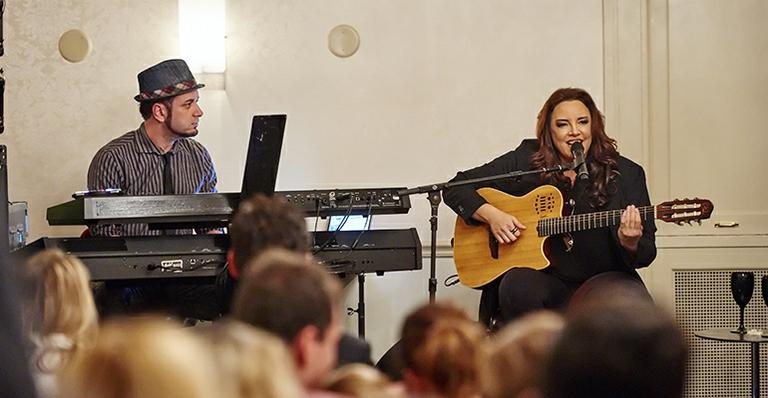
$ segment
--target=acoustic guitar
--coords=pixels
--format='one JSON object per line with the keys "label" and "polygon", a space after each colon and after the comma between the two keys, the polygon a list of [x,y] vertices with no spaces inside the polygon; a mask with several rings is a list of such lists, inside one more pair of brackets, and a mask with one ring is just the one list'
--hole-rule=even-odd
{"label": "acoustic guitar", "polygon": [[[482,188],[477,191],[487,202],[501,210],[513,215],[527,227],[513,244],[503,244],[496,240],[487,224],[469,225],[461,218],[456,218],[453,253],[459,279],[466,286],[478,288],[492,281],[510,269],[523,267],[540,270],[550,265],[545,253],[545,241],[551,235],[619,225],[623,209],[573,215],[562,217],[563,197],[559,190],[552,185],[544,185],[535,189],[520,198],[491,188]],[[678,224],[696,222],[709,218],[713,210],[713,204],[710,200],[696,198],[670,201],[653,206],[638,207],[642,220],[657,219]]]}

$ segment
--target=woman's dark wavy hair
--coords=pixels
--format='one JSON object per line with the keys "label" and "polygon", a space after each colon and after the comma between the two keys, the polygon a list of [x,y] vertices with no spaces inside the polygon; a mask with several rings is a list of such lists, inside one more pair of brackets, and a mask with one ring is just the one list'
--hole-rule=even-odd
{"label": "woman's dark wavy hair", "polygon": [[[532,155],[531,163],[533,168],[552,167],[561,163],[559,154],[554,145],[550,128],[552,114],[555,107],[562,102],[575,100],[583,103],[590,111],[592,141],[586,158],[592,182],[587,191],[587,195],[592,206],[598,209],[607,203],[609,194],[607,186],[609,182],[617,171],[616,167],[619,156],[615,140],[606,135],[604,127],[604,118],[589,93],[579,88],[562,88],[555,91],[544,104],[537,117],[536,134],[539,144],[539,150]],[[559,173],[549,173],[542,176],[542,182],[562,188],[570,186],[570,179]]]}

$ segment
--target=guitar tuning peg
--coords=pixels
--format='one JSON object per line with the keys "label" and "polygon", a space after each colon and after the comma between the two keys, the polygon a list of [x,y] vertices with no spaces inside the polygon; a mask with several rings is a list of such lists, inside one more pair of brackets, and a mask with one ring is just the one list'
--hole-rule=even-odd
{"label": "guitar tuning peg", "polygon": [[683,225],[683,221],[679,221],[675,222],[678,226],[682,226]]}
{"label": "guitar tuning peg", "polygon": [[700,220],[696,220],[698,224],[698,225],[702,225],[702,221],[699,219]]}
{"label": "guitar tuning peg", "polygon": [[692,220],[688,220],[687,222],[690,227],[692,224]]}

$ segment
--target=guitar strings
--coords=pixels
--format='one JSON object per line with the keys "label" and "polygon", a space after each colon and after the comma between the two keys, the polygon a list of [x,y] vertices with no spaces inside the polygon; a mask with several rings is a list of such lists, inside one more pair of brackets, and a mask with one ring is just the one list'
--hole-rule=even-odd
{"label": "guitar strings", "polygon": [[[588,229],[604,227],[614,225],[620,221],[620,217],[624,210],[622,209],[593,213],[586,213],[554,218],[547,218],[539,221],[537,228],[539,236],[546,236]],[[655,218],[655,206],[643,206],[638,208],[643,220],[647,220],[650,216]]]}

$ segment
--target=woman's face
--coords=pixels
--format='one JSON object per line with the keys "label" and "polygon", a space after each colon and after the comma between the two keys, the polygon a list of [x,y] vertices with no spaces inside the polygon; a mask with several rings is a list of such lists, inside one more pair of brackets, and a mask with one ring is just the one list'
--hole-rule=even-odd
{"label": "woman's face", "polygon": [[581,141],[584,147],[585,154],[588,153],[591,142],[591,116],[589,110],[581,101],[575,100],[571,100],[562,102],[556,105],[552,113],[549,127],[554,145],[563,161],[572,161],[571,144],[577,141]]}

